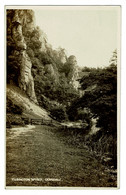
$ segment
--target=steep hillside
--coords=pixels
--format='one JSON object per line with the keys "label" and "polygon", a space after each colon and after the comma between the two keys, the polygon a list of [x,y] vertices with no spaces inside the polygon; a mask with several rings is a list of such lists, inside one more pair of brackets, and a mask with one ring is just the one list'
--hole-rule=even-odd
{"label": "steep hillside", "polygon": [[28,97],[22,90],[17,87],[13,85],[8,85],[7,90],[7,126],[12,125],[18,124],[16,125],[23,125],[23,122],[22,117],[31,118],[41,118],[45,120],[51,120],[51,117],[50,119],[49,114],[45,109],[41,108],[28,98]]}
{"label": "steep hillside", "polygon": [[61,104],[61,103],[66,105],[78,96],[77,90],[78,88],[78,81],[76,81],[78,76],[78,69],[76,57],[72,55],[67,57],[66,50],[60,47],[55,50],[52,47],[48,42],[46,34],[37,26],[35,24],[35,18],[33,10],[7,10],[7,84],[15,85],[25,92],[29,99],[41,106],[47,107],[43,103],[43,95],[50,101],[56,101]]}
{"label": "steep hillside", "polygon": [[68,57],[66,50],[60,47],[55,50],[52,47],[48,42],[46,34],[37,26],[35,24],[35,18],[33,10],[22,10],[12,9],[7,11],[7,107],[11,106],[10,107],[8,116],[16,114],[24,115],[34,114],[40,117],[44,117],[48,118],[48,113],[42,109],[44,108],[50,112],[55,112],[54,109],[59,110],[62,116],[63,111],[65,116],[66,107],[75,99],[79,96],[78,93],[78,81],[76,81],[78,76],[78,70],[77,61],[76,57],[72,55]]}

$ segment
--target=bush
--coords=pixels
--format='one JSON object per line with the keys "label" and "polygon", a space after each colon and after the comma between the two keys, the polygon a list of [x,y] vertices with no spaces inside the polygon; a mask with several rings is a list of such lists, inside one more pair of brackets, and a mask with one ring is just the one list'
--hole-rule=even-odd
{"label": "bush", "polygon": [[12,102],[12,100],[7,97],[7,113],[20,114],[18,115],[22,114],[23,110],[23,108],[16,104]]}
{"label": "bush", "polygon": [[50,111],[51,117],[60,122],[64,120],[67,120],[68,119],[65,108],[62,106],[58,107],[56,107],[51,109]]}
{"label": "bush", "polygon": [[11,128],[13,124],[14,125],[22,125],[20,126],[24,125],[24,123],[22,119],[19,115],[9,114],[7,114],[6,121],[6,126],[7,128]]}
{"label": "bush", "polygon": [[110,135],[107,135],[101,130],[99,131],[95,134],[91,135],[88,135],[85,139],[85,143],[88,147],[91,150],[95,151],[95,155],[96,153],[100,158],[102,163],[108,165],[112,166],[113,165],[116,169],[117,167],[117,139],[113,137],[113,136],[109,134]]}

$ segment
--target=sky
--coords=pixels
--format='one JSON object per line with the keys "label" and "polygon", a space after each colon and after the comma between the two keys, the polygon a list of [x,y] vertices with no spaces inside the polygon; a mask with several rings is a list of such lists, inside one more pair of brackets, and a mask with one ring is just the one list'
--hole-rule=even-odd
{"label": "sky", "polygon": [[109,65],[109,61],[112,55],[113,51],[119,47],[119,41],[120,37],[119,28],[120,23],[119,16],[119,6],[80,6],[74,7],[76,6],[70,6],[66,7],[66,6],[61,7],[57,6],[41,6],[33,9],[35,13],[35,20],[37,25],[47,34],[48,42],[52,45],[53,49],[60,47],[65,48],[67,52],[68,56],[71,55],[75,55],[77,59],[78,65],[82,67],[86,66],[89,67],[103,67]]}

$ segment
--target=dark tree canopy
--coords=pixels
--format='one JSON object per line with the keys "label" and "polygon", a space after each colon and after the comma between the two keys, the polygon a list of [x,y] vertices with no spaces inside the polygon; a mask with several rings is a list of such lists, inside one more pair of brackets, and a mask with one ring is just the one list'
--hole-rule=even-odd
{"label": "dark tree canopy", "polygon": [[90,73],[86,76],[83,77],[80,81],[82,88],[85,92],[83,96],[80,99],[73,103],[73,104],[69,110],[70,113],[74,108],[75,112],[79,108],[89,108],[93,114],[94,118],[98,118],[97,122],[97,126],[102,128],[101,129],[106,133],[111,133],[115,135],[116,135],[117,129],[117,123],[116,125],[117,117],[117,62],[117,54],[115,50],[111,59],[110,64],[108,67],[102,69],[102,68],[90,70]]}

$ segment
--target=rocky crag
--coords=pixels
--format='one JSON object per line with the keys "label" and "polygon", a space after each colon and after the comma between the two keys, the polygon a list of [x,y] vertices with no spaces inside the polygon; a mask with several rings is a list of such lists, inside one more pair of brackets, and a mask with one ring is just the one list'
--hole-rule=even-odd
{"label": "rocky crag", "polygon": [[78,89],[78,80],[77,82],[78,74],[78,67],[76,57],[72,55],[68,57],[65,49],[59,48],[55,50],[52,47],[48,42],[46,34],[38,27],[35,24],[35,18],[33,10],[21,10],[17,9],[13,10],[7,10],[7,83],[10,84],[15,85],[21,89],[33,102],[40,105],[41,101],[41,95],[47,95],[47,99],[51,97],[47,94],[47,90],[53,94],[56,91],[58,87],[67,86],[67,89],[69,84],[76,90]]}
{"label": "rocky crag", "polygon": [[16,82],[16,83],[19,87],[21,89],[26,92],[26,93],[30,99],[37,103],[37,101],[34,89],[34,83],[31,71],[32,64],[28,55],[26,51],[27,46],[23,35],[24,33],[25,25],[31,31],[33,30],[34,26],[34,22],[31,18],[32,11],[26,10],[8,10],[7,15],[8,13],[7,22],[7,36],[8,40],[7,44],[8,66],[8,78],[9,82]]}

